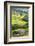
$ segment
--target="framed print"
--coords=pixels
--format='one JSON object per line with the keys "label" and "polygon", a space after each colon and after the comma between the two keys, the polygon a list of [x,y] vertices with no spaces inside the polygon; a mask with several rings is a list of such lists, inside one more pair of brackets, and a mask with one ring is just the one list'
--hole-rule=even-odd
{"label": "framed print", "polygon": [[20,43],[30,43],[34,42],[34,3],[32,2],[17,2],[11,1],[7,1],[5,2],[4,3],[4,43],[7,44]]}

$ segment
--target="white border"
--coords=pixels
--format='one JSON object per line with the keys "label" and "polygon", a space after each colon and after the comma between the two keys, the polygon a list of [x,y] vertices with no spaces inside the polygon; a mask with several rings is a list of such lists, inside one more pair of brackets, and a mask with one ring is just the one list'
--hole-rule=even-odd
{"label": "white border", "polygon": [[[8,28],[7,33],[8,31],[7,35],[8,34],[7,38],[8,42],[12,42],[19,41],[32,41],[32,4],[23,4],[19,3],[21,4],[16,3],[18,4],[14,3],[9,3],[7,4],[8,8],[7,6],[8,10],[7,9],[8,13],[7,16],[8,14],[8,20],[7,18],[8,22],[7,20],[8,24]],[[10,6],[29,6],[30,7],[29,10],[29,36],[19,37],[12,37],[10,40]]]}

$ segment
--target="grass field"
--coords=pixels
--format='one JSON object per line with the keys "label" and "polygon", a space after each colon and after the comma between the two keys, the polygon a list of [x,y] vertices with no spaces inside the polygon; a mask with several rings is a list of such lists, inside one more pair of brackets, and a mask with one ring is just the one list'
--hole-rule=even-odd
{"label": "grass field", "polygon": [[23,13],[19,13],[15,12],[15,15],[13,12],[11,16],[12,16],[11,19],[11,26],[10,37],[13,37],[11,36],[16,37],[24,36],[28,35],[28,14],[26,13],[21,14]]}

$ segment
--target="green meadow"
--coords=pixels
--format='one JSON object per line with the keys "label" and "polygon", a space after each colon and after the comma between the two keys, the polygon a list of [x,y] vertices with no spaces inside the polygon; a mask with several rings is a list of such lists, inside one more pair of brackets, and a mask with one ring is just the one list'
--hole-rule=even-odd
{"label": "green meadow", "polygon": [[11,26],[10,37],[16,37],[27,36],[28,34],[28,13],[27,12],[23,12],[22,14],[22,12],[18,12],[14,11],[13,13],[12,11],[11,17],[12,15],[11,20]]}

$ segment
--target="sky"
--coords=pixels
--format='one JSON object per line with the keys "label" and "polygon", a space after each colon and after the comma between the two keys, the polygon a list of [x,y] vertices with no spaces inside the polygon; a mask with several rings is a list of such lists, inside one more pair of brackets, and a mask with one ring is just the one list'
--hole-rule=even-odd
{"label": "sky", "polygon": [[16,10],[20,11],[24,11],[28,12],[28,8],[13,8],[13,10],[15,10],[18,11]]}

